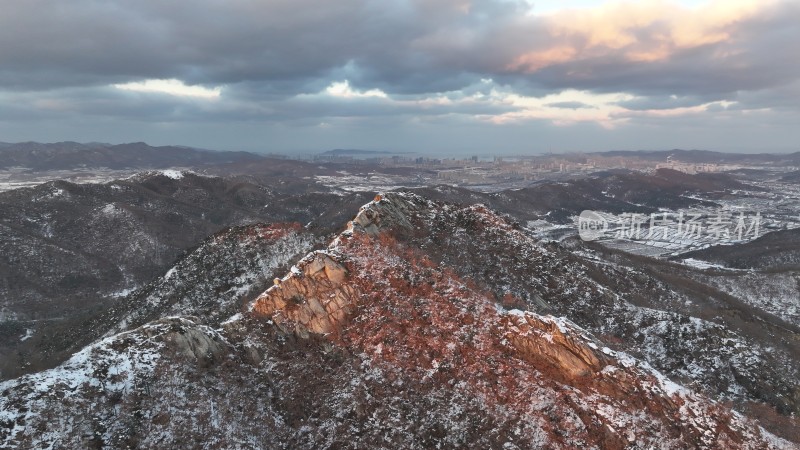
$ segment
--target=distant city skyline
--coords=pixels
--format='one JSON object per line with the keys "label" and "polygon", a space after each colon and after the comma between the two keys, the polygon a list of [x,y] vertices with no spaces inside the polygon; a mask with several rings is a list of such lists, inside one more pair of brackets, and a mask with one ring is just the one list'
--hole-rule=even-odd
{"label": "distant city skyline", "polygon": [[344,0],[339,2],[262,0],[172,2],[115,0],[106,2],[41,0],[36,2],[6,2],[0,24],[0,141],[147,142],[151,144],[296,155],[343,148],[416,152],[421,155],[498,155],[635,150],[697,149],[728,152],[799,152],[800,148],[800,53],[794,43],[800,40],[800,2],[789,0],[538,1],[482,0]]}

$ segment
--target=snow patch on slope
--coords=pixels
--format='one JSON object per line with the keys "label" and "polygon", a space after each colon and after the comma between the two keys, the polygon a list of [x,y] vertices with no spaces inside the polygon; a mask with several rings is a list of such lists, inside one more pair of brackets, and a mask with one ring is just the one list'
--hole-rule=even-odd
{"label": "snow patch on slope", "polygon": [[183,178],[184,177],[184,173],[182,171],[178,170],[166,169],[168,170],[162,170],[161,173],[165,176],[174,180],[179,180]]}

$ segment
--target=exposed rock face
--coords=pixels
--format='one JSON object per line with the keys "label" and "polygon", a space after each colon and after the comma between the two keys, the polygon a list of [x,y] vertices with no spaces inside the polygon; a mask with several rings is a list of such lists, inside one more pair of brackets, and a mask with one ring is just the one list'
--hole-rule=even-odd
{"label": "exposed rock face", "polygon": [[[363,295],[363,280],[344,283],[349,271],[341,260],[341,252],[347,253],[348,242],[339,239],[331,252],[314,252],[298,263],[286,277],[275,280],[275,285],[255,300],[251,309],[257,314],[271,317],[283,330],[295,332],[305,337],[310,333],[325,334],[335,331],[355,308]],[[610,359],[598,350],[598,346],[586,332],[565,320],[517,311],[518,314],[503,314],[498,325],[498,332],[513,345],[520,357],[535,363],[552,366],[560,377],[569,380],[587,376],[602,370]],[[377,235],[383,227],[397,226],[411,229],[412,225],[407,218],[411,213],[429,205],[419,197],[404,198],[399,201],[393,196],[378,195],[374,201],[363,207],[345,232],[346,238],[355,234]],[[360,278],[364,274],[355,274],[355,279]]]}
{"label": "exposed rock face", "polygon": [[[439,266],[450,268],[460,277],[471,280],[505,306],[567,318],[604,341],[609,347],[627,352],[648,363],[674,380],[703,391],[720,401],[733,401],[736,407],[744,409],[766,403],[787,416],[800,414],[800,334],[789,324],[781,324],[768,314],[739,305],[707,286],[692,281],[666,264],[644,258],[623,260],[579,243],[541,241],[529,230],[481,205],[462,205],[431,201],[412,193],[385,193],[380,201],[366,204],[353,222],[353,234],[361,230],[373,236],[390,235],[406,246],[420,249]],[[495,195],[495,201],[518,199],[508,192]],[[793,280],[789,280],[789,289],[797,290]],[[577,252],[566,245],[577,245]]]}
{"label": "exposed rock face", "polygon": [[[427,204],[424,200],[397,198],[389,194],[363,207],[346,232],[325,252],[312,253],[252,304],[255,315],[269,317],[283,329],[304,337],[321,334],[335,346],[366,357],[365,363],[394,382],[458,386],[461,395],[474,398],[544,431],[549,436],[538,443],[559,446],[580,445],[616,448],[635,446],[670,448],[747,448],[770,445],[757,428],[701,396],[675,385],[657,372],[625,354],[612,351],[569,320],[498,307],[494,300],[446,267],[439,266],[419,252],[400,243],[381,229],[385,224],[396,224],[413,233],[413,226],[404,215]],[[541,405],[541,398],[562,398],[557,404]],[[558,437],[561,433],[572,436],[564,442]]]}
{"label": "exposed rock face", "polygon": [[[741,415],[673,383],[641,361],[602,346],[599,340],[568,320],[500,306],[497,298],[449,265],[437,261],[374,224],[401,223],[403,214],[426,202],[383,196],[363,209],[350,228],[325,251],[312,252],[252,303],[251,313],[235,315],[216,330],[187,319],[169,318],[105,340],[44,380],[33,376],[0,384],[0,445],[33,448],[138,448],[204,447],[209,448],[447,448],[748,449],[793,448],[791,443],[775,438]],[[471,210],[492,217],[480,206]]]}
{"label": "exposed rock face", "polygon": [[353,309],[360,295],[357,288],[344,283],[348,270],[330,254],[323,252],[314,252],[295,266],[289,275],[280,280],[276,280],[276,284],[255,300],[252,310],[257,314],[271,316],[274,321],[285,330],[292,330],[304,336],[309,332],[321,334],[330,333]]}
{"label": "exposed rock face", "polygon": [[393,228],[411,229],[413,226],[409,219],[430,204],[420,196],[407,196],[399,199],[397,194],[377,196],[375,200],[362,207],[357,215],[349,225],[348,232],[356,228],[373,236],[383,229]]}
{"label": "exposed rock face", "polygon": [[597,351],[599,347],[587,335],[581,335],[579,330],[576,326],[568,324],[564,321],[551,317],[541,316],[531,313],[504,315],[501,329],[506,329],[504,336],[518,351],[521,357],[536,364],[550,364],[567,379],[574,379],[591,375],[602,370],[611,360],[602,353]]}
{"label": "exposed rock face", "polygon": [[220,359],[228,350],[222,341],[215,335],[211,335],[205,330],[194,327],[181,327],[176,330],[168,332],[163,338],[167,346],[171,347],[179,353],[191,360],[195,360],[201,365],[209,365]]}

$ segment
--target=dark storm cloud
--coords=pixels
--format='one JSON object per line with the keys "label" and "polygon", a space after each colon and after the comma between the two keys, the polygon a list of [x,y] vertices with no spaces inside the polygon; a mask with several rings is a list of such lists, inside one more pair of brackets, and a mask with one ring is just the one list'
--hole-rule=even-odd
{"label": "dark storm cloud", "polygon": [[[731,93],[785,84],[797,78],[800,58],[794,42],[800,39],[800,6],[793,2],[783,2],[723,27],[731,39],[675,51],[671,56],[655,61],[633,61],[625,55],[632,48],[645,52],[664,44],[656,38],[665,33],[663,21],[654,21],[631,31],[637,44],[618,49],[589,48],[591,31],[553,32],[559,24],[555,20],[524,14],[526,7],[522,3],[456,0],[410,1],[340,0],[332,3],[306,0],[165,2],[149,0],[100,2],[85,0],[60,1],[36,0],[5,3],[0,21],[0,83],[7,88],[46,89],[61,86],[109,84],[148,78],[177,78],[188,82],[214,85],[245,83],[269,95],[290,95],[312,91],[345,74],[355,87],[378,88],[390,93],[425,93],[457,90],[487,76],[556,89],[575,88],[603,92],[631,92],[645,94]],[[576,55],[566,61],[544,61],[544,66],[527,71],[525,64],[514,68],[514,61],[530,51],[544,51],[558,46],[571,48]]]}
{"label": "dark storm cloud", "polygon": [[554,102],[545,104],[545,106],[557,108],[568,109],[578,109],[595,108],[595,106],[587,104],[582,102],[574,101],[566,101],[562,102]]}
{"label": "dark storm cloud", "polygon": [[738,104],[734,107],[741,109],[764,109],[766,108],[778,110],[797,109],[800,101],[800,81],[795,81],[794,83],[776,88],[745,92],[741,92],[737,97]]}
{"label": "dark storm cloud", "polygon": [[113,117],[129,120],[145,120],[153,122],[242,122],[260,121],[289,122],[308,118],[312,120],[329,117],[366,117],[401,116],[405,115],[419,117],[457,114],[472,115],[497,115],[516,110],[508,105],[471,101],[462,95],[443,97],[437,102],[414,96],[409,96],[399,100],[377,97],[340,98],[323,94],[304,95],[267,102],[258,102],[247,99],[231,100],[179,97],[157,92],[134,92],[108,87],[92,88],[63,88],[49,93],[45,96],[38,92],[25,92],[0,96],[0,119],[10,121],[21,121],[55,118],[63,114],[105,117]]}
{"label": "dark storm cloud", "polygon": [[[424,39],[435,39],[439,23],[462,19],[457,28],[463,30],[504,13],[495,7],[484,10],[485,19],[459,13],[457,2],[434,1],[415,4],[354,0],[330,2],[308,1],[218,1],[168,2],[147,0],[107,2],[80,0],[65,2],[36,0],[6,4],[0,22],[0,59],[3,63],[0,81],[6,87],[41,89],[62,86],[103,84],[148,78],[178,78],[190,83],[223,84],[258,82],[275,89],[274,94],[306,92],[319,82],[348,68],[355,85],[362,81],[386,88],[394,86],[401,92],[430,92],[461,87],[459,67],[443,69],[447,62],[436,51],[450,51],[457,43],[444,36],[443,48],[430,50]],[[469,66],[473,63],[465,60],[462,65]]]}
{"label": "dark storm cloud", "polygon": [[[394,116],[452,123],[516,113],[532,121],[624,123],[651,125],[668,122],[655,112],[698,108],[712,119],[754,109],[782,109],[795,118],[800,107],[800,28],[800,2],[731,0],[690,11],[665,2],[638,2],[546,15],[531,14],[529,2],[509,0],[207,0],[181,1],[145,0],[28,0],[3,2],[0,18],[0,119],[17,122],[54,119],[66,115],[157,123],[323,123],[329,118],[361,118],[367,122]],[[221,87],[221,96],[212,99],[126,91],[112,86],[150,79],[177,79],[192,86]],[[347,95],[330,94],[327,88],[346,79],[352,92]],[[595,104],[590,94],[627,94],[616,101]],[[542,98],[555,95],[549,103],[519,101],[518,96]],[[544,106],[558,111],[559,118],[535,110]],[[569,89],[587,92],[557,96]],[[702,115],[685,119],[702,124]],[[372,89],[387,95],[365,96]]]}

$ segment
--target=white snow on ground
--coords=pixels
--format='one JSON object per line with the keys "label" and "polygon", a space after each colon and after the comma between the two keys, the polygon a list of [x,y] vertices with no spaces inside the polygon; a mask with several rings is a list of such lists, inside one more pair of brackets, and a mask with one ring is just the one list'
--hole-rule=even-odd
{"label": "white snow on ground", "polygon": [[184,173],[182,171],[176,170],[168,169],[166,170],[162,170],[161,173],[165,176],[172,179],[176,180],[180,180],[184,177]]}
{"label": "white snow on ground", "polygon": [[56,180],[65,180],[72,183],[83,184],[103,183],[130,176],[136,171],[130,170],[114,170],[103,168],[88,168],[46,171],[33,171],[23,168],[9,168],[11,169],[0,170],[0,192],[23,188],[30,188],[45,183]]}
{"label": "white snow on ground", "polygon": [[136,290],[136,288],[127,288],[112,293],[109,295],[113,298],[122,298],[127,296]]}
{"label": "white snow on ground", "polygon": [[[106,392],[123,392],[130,389],[135,377],[140,373],[152,371],[155,362],[159,357],[159,350],[162,345],[147,337],[145,333],[135,331],[107,338],[76,353],[67,362],[56,368],[10,380],[0,383],[0,391],[10,390],[18,394],[12,397],[0,397],[0,421],[14,425],[5,436],[12,441],[0,442],[0,448],[14,448],[13,441],[15,437],[26,432],[26,423],[37,420],[37,415],[48,409],[47,405],[52,405],[52,395],[58,393],[73,392],[101,388]],[[61,432],[73,426],[71,418],[52,410],[52,420],[59,424],[36,435],[35,442],[39,444],[35,448],[52,448],[53,444],[59,441]],[[118,350],[120,343],[130,339],[125,349]],[[151,329],[159,325],[146,325]]]}
{"label": "white snow on ground", "polygon": [[175,267],[171,267],[163,277],[164,280],[168,280],[173,277],[176,273],[177,272],[177,268]]}
{"label": "white snow on ground", "polygon": [[236,314],[232,316],[226,320],[220,323],[222,324],[219,325],[227,325],[238,321],[242,319],[243,315],[240,313],[236,313]]}
{"label": "white snow on ground", "polygon": [[[115,416],[115,400],[135,395],[152,382],[158,365],[169,361],[170,367],[181,359],[172,360],[173,351],[181,352],[181,344],[175,344],[176,337],[190,331],[218,342],[224,342],[224,338],[212,329],[183,318],[167,318],[145,325],[135,330],[108,337],[79,351],[59,367],[0,383],[0,423],[0,448],[82,448],[77,444],[93,434],[108,444],[120,430],[113,430],[123,425],[109,420],[108,412]],[[96,420],[101,420],[103,427],[95,428]]]}
{"label": "white snow on ground", "polygon": [[698,279],[744,302],[768,312],[780,318],[796,325],[800,326],[800,275],[796,272],[773,273],[748,270],[722,274],[696,274]]}
{"label": "white snow on ground", "polygon": [[376,191],[387,191],[400,189],[404,187],[409,187],[414,185],[414,183],[409,183],[407,177],[403,177],[380,174],[372,174],[365,176],[348,175],[336,176],[330,176],[318,175],[313,178],[324,186],[335,189],[339,189],[343,192]]}
{"label": "white snow on ground", "polygon": [[[155,314],[197,315],[213,321],[224,320],[234,312],[229,311],[232,305],[238,305],[241,298],[269,280],[276,269],[289,263],[292,257],[310,250],[314,243],[314,237],[292,231],[283,236],[269,240],[268,246],[258,246],[255,241],[264,242],[259,236],[242,237],[235,240],[217,239],[208,240],[188,256],[166,272],[164,276],[150,285],[142,307],[128,313],[109,333],[119,332],[132,324],[138,324]],[[225,261],[225,266],[215,266],[207,258],[211,255],[224,255],[226,251],[249,254],[247,261],[233,256]],[[218,290],[217,286],[224,286],[225,290]],[[201,272],[204,279],[196,278]],[[199,267],[204,267],[199,273]]]}
{"label": "white snow on ground", "polygon": [[693,258],[687,258],[680,260],[685,264],[689,266],[703,270],[708,269],[729,269],[724,266],[705,261],[700,260]]}
{"label": "white snow on ground", "polygon": [[32,329],[26,329],[26,333],[20,340],[21,342],[29,339],[33,336],[34,332],[34,330]]}

